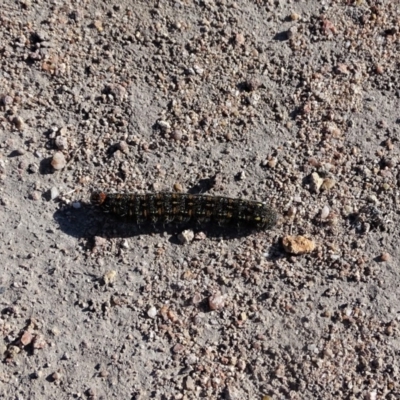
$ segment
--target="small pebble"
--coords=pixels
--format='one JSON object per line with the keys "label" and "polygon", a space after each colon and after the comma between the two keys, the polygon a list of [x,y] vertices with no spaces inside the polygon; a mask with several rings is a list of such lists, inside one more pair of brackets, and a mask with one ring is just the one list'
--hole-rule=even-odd
{"label": "small pebble", "polygon": [[159,120],[157,123],[160,128],[164,130],[167,130],[171,128],[170,123],[167,123],[169,122],[163,120]]}
{"label": "small pebble", "polygon": [[108,285],[114,282],[117,274],[117,271],[113,270],[108,270],[103,276],[103,280],[106,285]]}
{"label": "small pebble", "polygon": [[168,319],[172,322],[175,323],[177,323],[179,320],[178,315],[172,310],[168,309],[167,314]]}
{"label": "small pebble", "polygon": [[193,241],[194,237],[194,232],[191,230],[185,230],[178,235],[178,239],[181,244],[187,244]]}
{"label": "small pebble", "polygon": [[28,167],[28,172],[32,174],[36,174],[39,170],[39,167],[35,164],[29,164]]}
{"label": "small pebble", "polygon": [[55,144],[58,149],[61,150],[66,150],[68,147],[68,143],[67,139],[63,136],[57,136],[55,140]]}
{"label": "small pebble", "polygon": [[25,154],[25,150],[21,148],[19,148],[15,150],[15,153],[18,155],[23,155]]}
{"label": "small pebble", "polygon": [[223,308],[225,304],[225,296],[224,296],[219,292],[216,293],[209,297],[209,306],[211,310],[218,310]]}
{"label": "small pebble", "polygon": [[376,73],[380,75],[384,73],[384,69],[382,65],[377,64],[375,68],[376,69]]}
{"label": "small pebble", "polygon": [[24,124],[25,126],[24,122],[21,117],[17,116],[15,118],[14,116],[13,122],[14,126],[19,130],[20,130],[20,131],[24,129]]}
{"label": "small pebble", "polygon": [[312,192],[317,193],[318,193],[322,185],[324,180],[318,175],[319,174],[315,172],[311,174],[310,188]]}
{"label": "small pebble", "polygon": [[121,248],[128,249],[130,248],[128,240],[124,239],[121,244]]}
{"label": "small pebble", "polygon": [[290,17],[292,21],[296,21],[300,19],[301,16],[299,16],[301,15],[295,12],[292,12],[290,16]]}
{"label": "small pebble", "polygon": [[312,240],[308,239],[303,236],[285,236],[282,241],[284,249],[287,253],[297,255],[311,253],[315,248],[315,244]]}
{"label": "small pebble", "polygon": [[47,343],[43,336],[41,335],[36,335],[34,339],[33,346],[34,349],[42,349],[46,347],[47,347]]}
{"label": "small pebble", "polygon": [[278,162],[278,159],[274,157],[272,158],[268,161],[268,167],[273,168],[275,168]]}
{"label": "small pebble", "polygon": [[237,33],[235,36],[235,43],[238,45],[243,45],[245,42],[245,38],[243,34],[241,33]]}
{"label": "small pebble", "polygon": [[93,22],[93,26],[100,32],[102,32],[104,28],[103,27],[102,21],[98,20],[96,20]]}
{"label": "small pebble", "polygon": [[292,39],[292,38],[296,37],[297,33],[298,35],[298,30],[297,26],[293,26],[289,28],[286,33],[288,39]]}
{"label": "small pebble", "polygon": [[13,97],[12,97],[8,95],[1,95],[0,100],[0,105],[4,107],[6,107],[12,104],[14,100]]}
{"label": "small pebble", "polygon": [[390,261],[391,259],[391,255],[387,252],[383,252],[380,257],[381,261],[386,262]]}
{"label": "small pebble", "polygon": [[240,180],[244,180],[246,179],[246,175],[245,171],[241,171],[237,174],[237,178]]}
{"label": "small pebble", "polygon": [[30,344],[33,340],[34,337],[31,332],[27,331],[25,331],[22,335],[20,340],[22,345],[26,346]]}
{"label": "small pebble", "polygon": [[190,391],[194,391],[195,387],[195,385],[193,379],[189,376],[188,376],[185,381],[185,389]]}
{"label": "small pebble", "polygon": [[173,347],[172,351],[176,354],[182,353],[185,349],[185,345],[184,347],[183,345],[178,343],[179,344],[177,344]]}
{"label": "small pebble", "polygon": [[51,200],[55,200],[59,195],[59,191],[56,187],[52,187],[50,190],[50,196]]}
{"label": "small pebble", "polygon": [[183,186],[179,183],[178,182],[174,184],[174,191],[179,192],[179,193],[183,192]]}
{"label": "small pebble", "polygon": [[118,143],[118,147],[121,152],[125,154],[128,154],[129,152],[129,146],[125,141],[121,141]]}
{"label": "small pebble", "polygon": [[321,184],[321,189],[325,190],[329,190],[335,186],[336,182],[334,179],[330,178],[326,178],[325,180],[324,178],[322,185]]}
{"label": "small pebble", "polygon": [[202,300],[202,297],[200,293],[195,293],[192,299],[193,304],[195,305],[199,304]]}
{"label": "small pebble", "polygon": [[367,198],[367,201],[371,203],[373,203],[377,205],[379,204],[379,201],[377,197],[375,196],[377,195],[371,194],[373,195],[369,195]]}
{"label": "small pebble", "polygon": [[324,220],[329,216],[330,210],[329,206],[325,205],[322,209],[321,211],[321,215],[320,216],[322,220]]}
{"label": "small pebble", "polygon": [[63,153],[60,152],[56,152],[53,156],[51,163],[52,166],[55,170],[59,170],[63,169],[66,165],[66,161]]}
{"label": "small pebble", "polygon": [[231,131],[229,131],[225,133],[224,136],[226,140],[231,141],[233,137],[233,135]]}
{"label": "small pebble", "polygon": [[178,131],[174,131],[171,136],[174,140],[179,141],[182,139],[182,135],[183,136],[181,131],[177,130]]}
{"label": "small pebble", "polygon": [[94,247],[102,247],[106,245],[107,241],[105,238],[99,236],[95,236],[94,241]]}
{"label": "small pebble", "polygon": [[207,237],[205,233],[201,231],[202,232],[197,232],[195,235],[194,240],[199,240],[197,241],[205,240]]}
{"label": "small pebble", "polygon": [[186,359],[186,363],[187,365],[191,365],[195,364],[198,360],[198,357],[194,354],[192,353],[191,355],[190,353]]}
{"label": "small pebble", "polygon": [[36,201],[40,200],[41,196],[41,193],[38,191],[34,191],[29,194],[29,198],[35,201]]}
{"label": "small pebble", "polygon": [[157,311],[156,307],[152,306],[148,309],[147,313],[148,317],[153,319],[154,318],[155,318],[157,314]]}
{"label": "small pebble", "polygon": [[291,206],[291,208],[290,206],[287,212],[288,217],[293,218],[297,213],[297,208],[295,206]]}
{"label": "small pebble", "polygon": [[51,376],[51,378],[55,381],[57,381],[61,379],[62,375],[58,372],[54,372]]}

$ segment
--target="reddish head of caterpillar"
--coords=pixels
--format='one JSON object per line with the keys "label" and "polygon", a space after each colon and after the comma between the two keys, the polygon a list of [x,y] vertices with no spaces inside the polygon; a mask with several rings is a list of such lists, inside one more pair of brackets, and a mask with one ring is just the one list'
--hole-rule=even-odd
{"label": "reddish head of caterpillar", "polygon": [[98,206],[102,205],[106,199],[107,197],[107,195],[103,192],[93,192],[91,195],[90,200],[91,204]]}

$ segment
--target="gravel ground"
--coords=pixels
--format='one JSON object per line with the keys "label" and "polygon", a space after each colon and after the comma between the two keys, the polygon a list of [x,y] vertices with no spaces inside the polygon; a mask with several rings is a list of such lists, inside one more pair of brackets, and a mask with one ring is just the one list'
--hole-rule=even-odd
{"label": "gravel ground", "polygon": [[[7,399],[252,399],[268,400],[289,399],[400,399],[399,297],[400,293],[399,249],[400,3],[393,0],[291,1],[269,0],[81,1],[3,0],[0,18],[0,238],[1,272],[0,279],[0,397]],[[181,235],[180,227],[141,230],[126,221],[112,219],[87,203],[92,191],[143,193],[163,191],[189,192],[265,201],[281,213],[279,223],[274,229],[233,237],[190,229]]]}

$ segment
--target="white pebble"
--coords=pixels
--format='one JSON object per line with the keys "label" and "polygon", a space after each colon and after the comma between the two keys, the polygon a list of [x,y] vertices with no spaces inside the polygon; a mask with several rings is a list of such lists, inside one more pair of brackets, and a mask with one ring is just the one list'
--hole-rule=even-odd
{"label": "white pebble", "polygon": [[178,239],[181,244],[187,244],[193,241],[194,237],[194,232],[191,230],[186,230],[184,231],[178,235]]}
{"label": "white pebble", "polygon": [[50,190],[50,196],[51,200],[52,200],[56,199],[59,195],[59,191],[56,187],[52,187]]}
{"label": "white pebble", "polygon": [[63,153],[59,152],[56,152],[53,156],[51,163],[52,167],[56,170],[60,170],[64,168],[66,165],[66,161],[64,156]]}
{"label": "white pebble", "polygon": [[293,202],[300,204],[302,203],[302,199],[301,199],[300,195],[297,195],[293,197]]}
{"label": "white pebble", "polygon": [[121,244],[121,247],[125,249],[129,249],[130,245],[129,247],[129,243],[128,240],[124,239]]}
{"label": "white pebble", "polygon": [[321,219],[325,219],[329,216],[330,212],[330,210],[329,206],[326,205],[322,208],[321,213]]}
{"label": "white pebble", "polygon": [[311,174],[311,178],[310,187],[311,191],[315,193],[318,193],[321,187],[324,180],[318,175],[319,174],[315,172]]}
{"label": "white pebble", "polygon": [[151,318],[155,318],[157,314],[157,311],[155,307],[153,306],[151,306],[147,312],[148,317]]}
{"label": "white pebble", "polygon": [[158,123],[159,127],[165,130],[166,130],[170,129],[170,125],[167,121],[161,120],[159,120]]}

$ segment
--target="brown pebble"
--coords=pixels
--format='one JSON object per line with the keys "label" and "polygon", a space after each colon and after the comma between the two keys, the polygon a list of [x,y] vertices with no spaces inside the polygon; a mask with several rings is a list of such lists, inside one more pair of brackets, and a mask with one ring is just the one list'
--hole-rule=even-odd
{"label": "brown pebble", "polygon": [[277,158],[275,157],[271,158],[268,162],[268,166],[271,168],[275,168],[278,162]]}
{"label": "brown pebble", "polygon": [[302,236],[286,236],[282,239],[282,243],[285,251],[288,253],[296,255],[311,253],[315,248],[315,242]]}
{"label": "brown pebble", "polygon": [[330,178],[326,178],[325,180],[324,178],[322,185],[321,184],[321,189],[325,190],[329,190],[335,186],[336,182],[334,179]]}
{"label": "brown pebble", "polygon": [[22,335],[20,340],[22,345],[26,346],[30,344],[33,340],[34,337],[31,332],[27,331],[25,331]]}
{"label": "brown pebble", "polygon": [[183,186],[179,183],[178,182],[174,184],[174,191],[179,192],[179,193],[183,192]]}
{"label": "brown pebble", "polygon": [[391,255],[387,252],[383,252],[380,257],[381,261],[386,262],[390,261],[391,259]]}
{"label": "brown pebble", "polygon": [[56,152],[53,156],[51,163],[52,167],[56,170],[60,170],[64,168],[66,165],[66,161],[64,156],[63,153],[59,152]]}
{"label": "brown pebble", "polygon": [[167,313],[168,318],[171,322],[176,323],[179,321],[179,318],[176,313],[172,310],[168,310]]}
{"label": "brown pebble", "polygon": [[375,67],[376,73],[381,75],[382,74],[384,73],[384,69],[382,65],[377,64]]}

